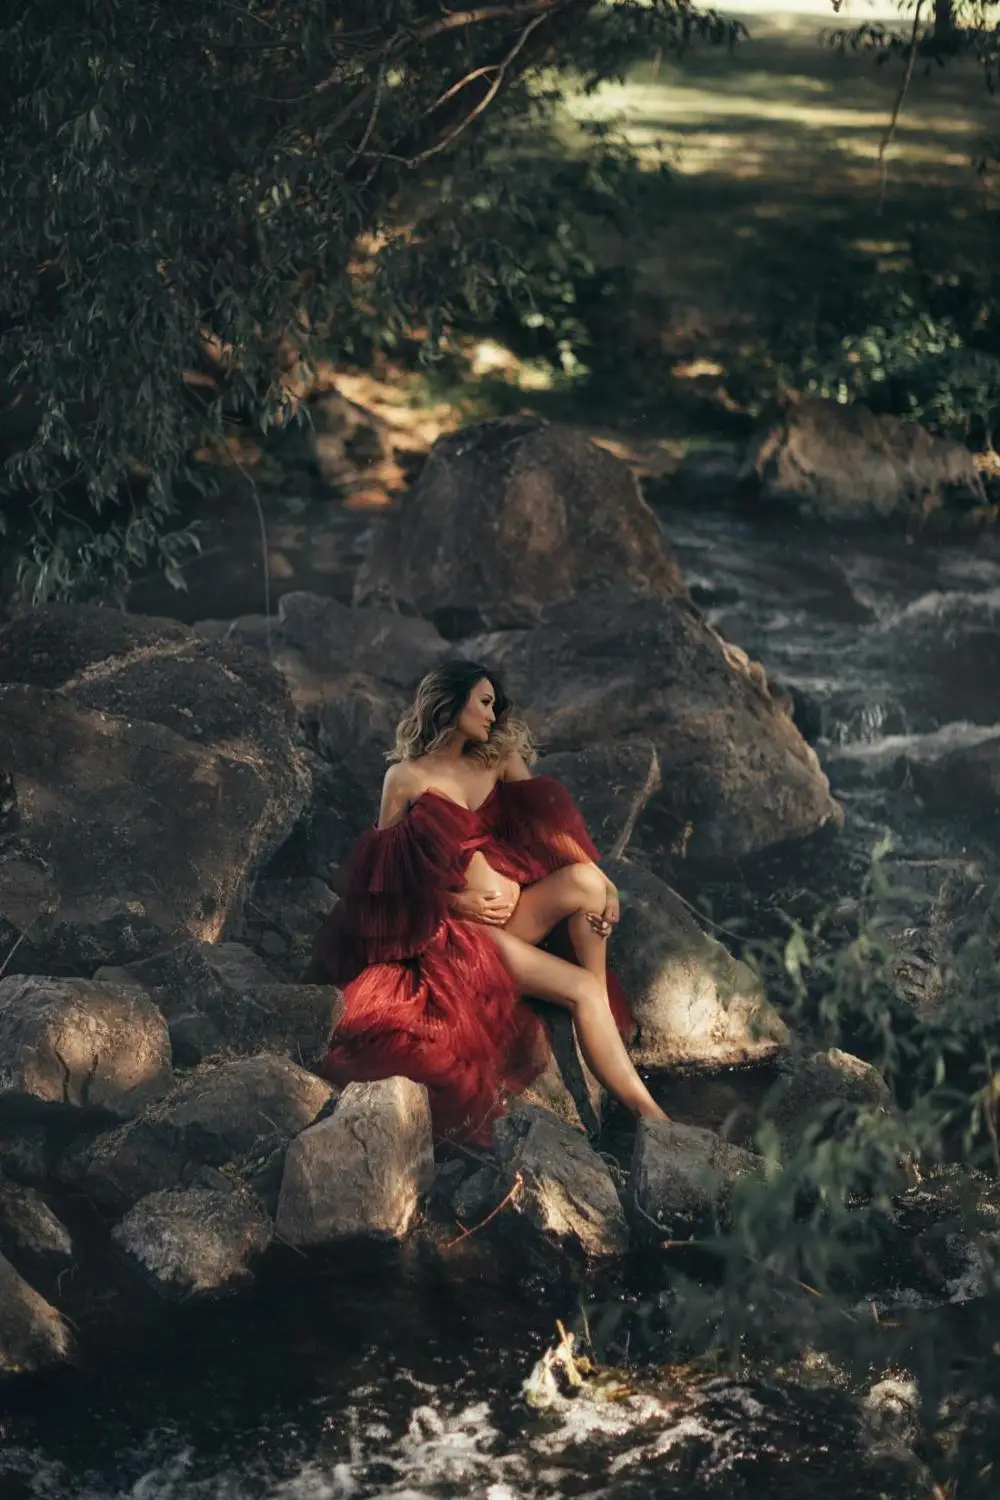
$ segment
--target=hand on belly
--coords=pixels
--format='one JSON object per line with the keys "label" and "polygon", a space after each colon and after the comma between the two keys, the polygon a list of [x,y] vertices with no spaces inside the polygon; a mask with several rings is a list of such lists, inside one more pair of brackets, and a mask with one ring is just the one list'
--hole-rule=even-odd
{"label": "hand on belly", "polygon": [[466,871],[466,889],[455,903],[459,914],[492,925],[503,926],[510,920],[520,897],[520,887],[517,882],[494,871],[478,850],[472,857]]}

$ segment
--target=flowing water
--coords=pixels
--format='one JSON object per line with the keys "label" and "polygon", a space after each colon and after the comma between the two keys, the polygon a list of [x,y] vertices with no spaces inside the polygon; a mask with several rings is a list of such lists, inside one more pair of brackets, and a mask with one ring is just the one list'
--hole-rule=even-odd
{"label": "flowing water", "polygon": [[[448,1279],[417,1257],[388,1276],[346,1284],[311,1263],[294,1264],[244,1302],[188,1309],[145,1323],[125,1352],[13,1392],[1,1421],[0,1494],[15,1500],[365,1500],[369,1497],[514,1500],[554,1497],[721,1497],[798,1500],[904,1494],[866,1440],[855,1404],[834,1389],[718,1378],[701,1381],[649,1374],[638,1392],[613,1401],[552,1393],[541,1409],[525,1400],[524,1381],[575,1302]],[[794,696],[798,720],[818,749],[849,814],[845,838],[861,846],[889,833],[909,861],[992,860],[995,843],[986,824],[928,818],[899,774],[899,763],[1000,733],[1000,540],[910,545],[897,535],[829,535],[773,521],[752,522],[723,509],[663,511],[664,524],[697,598],[722,633],[744,647]],[[347,549],[359,544],[356,519],[343,532]],[[969,1295],[959,1287],[942,1292],[944,1302]]]}

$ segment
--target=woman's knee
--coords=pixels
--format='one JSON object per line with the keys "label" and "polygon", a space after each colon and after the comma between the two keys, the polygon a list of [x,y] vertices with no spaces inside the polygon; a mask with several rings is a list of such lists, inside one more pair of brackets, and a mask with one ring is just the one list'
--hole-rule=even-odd
{"label": "woman's knee", "polygon": [[577,863],[567,868],[567,881],[574,895],[579,897],[582,906],[588,910],[599,911],[603,909],[607,890],[607,881],[595,865],[587,863]]}

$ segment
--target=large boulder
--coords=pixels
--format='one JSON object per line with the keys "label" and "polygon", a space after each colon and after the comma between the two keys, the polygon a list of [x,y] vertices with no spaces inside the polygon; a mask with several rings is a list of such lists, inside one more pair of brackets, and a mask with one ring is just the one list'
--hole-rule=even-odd
{"label": "large boulder", "polygon": [[629,1050],[638,1065],[659,1068],[685,1067],[715,1069],[767,1062],[787,1047],[791,1038],[783,1021],[766,999],[756,976],[744,962],[733,958],[721,942],[705,933],[678,895],[651,873],[626,861],[606,861],[603,868],[619,888],[622,902],[622,919],[611,941],[610,960],[625,989],[638,1028]]}
{"label": "large boulder", "polygon": [[146,990],[167,1022],[177,1065],[190,1066],[217,1056],[250,1055],[264,1051],[288,1056],[308,1069],[320,1061],[343,1011],[343,997],[331,986],[288,984],[277,979],[263,959],[239,943],[210,944],[192,940],[120,969],[99,969],[97,978],[118,978]]}
{"label": "large boulder", "polygon": [[165,1021],[147,995],[136,986],[81,979],[10,976],[0,981],[0,1101],[62,1106],[108,1112],[124,1119],[133,1116],[167,1092],[172,1083],[170,1040]]}
{"label": "large boulder", "polygon": [[827,520],[861,520],[892,517],[918,522],[946,506],[986,505],[986,496],[971,453],[961,444],[933,436],[918,425],[889,415],[877,416],[862,405],[845,406],[829,400],[809,399],[787,405],[778,418],[753,437],[740,478],[755,483],[762,500],[793,503],[810,515]]}
{"label": "large boulder", "polygon": [[301,1247],[364,1239],[385,1243],[402,1240],[413,1226],[433,1182],[434,1160],[430,1110],[426,1088],[400,1076],[377,1082],[348,1084],[331,1116],[300,1134],[287,1153],[277,1209],[276,1230],[282,1241]]}
{"label": "large boulder", "polygon": [[213,940],[240,904],[249,878],[287,837],[308,801],[310,784],[295,712],[280,673],[257,652],[235,642],[206,643],[182,626],[118,616],[116,611],[52,606],[13,620],[0,634],[0,762],[9,780],[8,809],[0,826],[0,944],[18,942],[16,969],[89,974],[101,963],[132,960],[187,935]]}
{"label": "large boulder", "polygon": [[768,689],[763,670],[723,640],[685,599],[658,599],[617,589],[551,607],[538,629],[483,635],[465,643],[468,655],[479,656],[503,671],[512,696],[547,751],[570,751],[638,736],[654,743],[663,782],[640,816],[635,837],[640,844],[697,857],[730,859],[808,835],[843,818],[815,755]]}
{"label": "large boulder", "polygon": [[140,1200],[112,1231],[112,1239],[162,1296],[186,1300],[212,1298],[238,1289],[251,1280],[253,1264],[271,1244],[274,1228],[255,1195],[245,1188],[196,1186],[155,1192]]}
{"label": "large boulder", "polygon": [[62,1180],[90,1194],[102,1206],[122,1212],[148,1193],[193,1184],[204,1168],[245,1170],[283,1148],[311,1124],[334,1097],[328,1084],[282,1057],[263,1056],[199,1068],[167,1098],[124,1127],[103,1134],[69,1153],[60,1166]]}
{"label": "large boulder", "polygon": [[602,853],[619,859],[626,852],[645,809],[663,784],[657,749],[650,740],[637,740],[591,745],[582,750],[547,755],[538,763],[538,773],[553,776],[565,785],[580,808],[592,837]]}
{"label": "large boulder", "polygon": [[507,1208],[494,1221],[503,1237],[514,1236],[520,1251],[543,1272],[555,1274],[574,1269],[594,1269],[625,1254],[628,1247],[628,1229],[610,1170],[581,1133],[543,1108],[523,1103],[494,1124],[493,1145],[500,1168],[496,1184],[497,1202],[507,1199]]}
{"label": "large boulder", "polygon": [[744,1179],[762,1174],[762,1159],[707,1130],[670,1121],[641,1120],[637,1129],[632,1160],[630,1187],[634,1224],[638,1237],[655,1244],[663,1240],[683,1240],[713,1233],[726,1224],[733,1188]]}
{"label": "large boulder", "polygon": [[683,578],[653,514],[641,496],[633,475],[624,463],[577,432],[520,415],[483,422],[438,439],[413,489],[377,535],[370,560],[359,575],[356,598],[386,595],[436,622],[447,636],[531,622],[541,606],[572,598],[582,590],[621,584],[665,595],[683,594]]}
{"label": "large boulder", "polygon": [[36,1372],[65,1361],[72,1354],[72,1339],[68,1326],[58,1311],[36,1292],[4,1257],[0,1254],[0,1376]]}

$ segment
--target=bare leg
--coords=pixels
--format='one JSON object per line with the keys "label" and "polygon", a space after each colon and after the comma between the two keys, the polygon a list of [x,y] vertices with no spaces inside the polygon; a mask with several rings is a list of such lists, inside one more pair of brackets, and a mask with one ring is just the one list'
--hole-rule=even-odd
{"label": "bare leg", "polygon": [[564,867],[531,886],[523,889],[516,910],[503,930],[533,945],[538,945],[562,920],[567,919],[571,942],[580,965],[597,979],[606,998],[607,994],[606,958],[607,940],[596,933],[588,920],[588,914],[599,914],[604,910],[607,884],[601,872],[592,864],[580,863]]}
{"label": "bare leg", "polygon": [[600,982],[588,971],[542,951],[505,930],[487,927],[487,931],[499,949],[503,963],[523,993],[549,1000],[569,1010],[585,1062],[599,1082],[633,1115],[661,1120],[669,1118],[649,1093],[632,1064],[613,1018]]}

